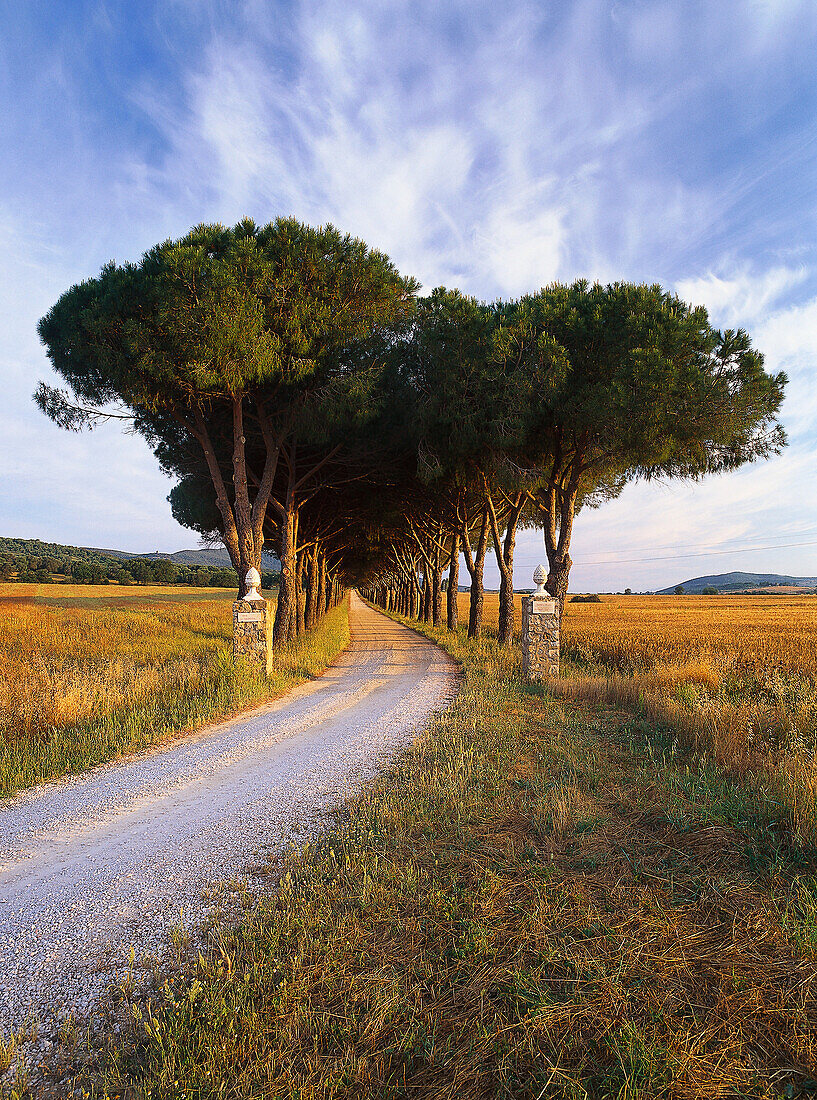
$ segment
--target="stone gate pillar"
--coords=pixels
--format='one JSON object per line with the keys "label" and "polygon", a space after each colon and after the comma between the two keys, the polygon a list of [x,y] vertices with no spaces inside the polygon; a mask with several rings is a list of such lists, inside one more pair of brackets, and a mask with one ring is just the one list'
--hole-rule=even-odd
{"label": "stone gate pillar", "polygon": [[533,594],[522,599],[522,627],[521,634],[523,674],[530,680],[540,681],[550,676],[558,676],[560,644],[560,620],[557,601],[545,590],[544,583],[547,575],[542,565],[536,568],[533,578],[537,587]]}
{"label": "stone gate pillar", "polygon": [[271,642],[272,628],[271,606],[260,594],[258,590],[261,580],[258,570],[250,569],[247,574],[245,580],[247,591],[244,597],[233,602],[233,654],[236,659],[243,658],[261,666],[268,676],[271,670],[272,652]]}

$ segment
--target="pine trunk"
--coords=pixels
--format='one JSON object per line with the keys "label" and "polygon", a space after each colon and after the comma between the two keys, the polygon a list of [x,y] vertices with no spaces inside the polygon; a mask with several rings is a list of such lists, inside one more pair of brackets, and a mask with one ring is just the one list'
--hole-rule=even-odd
{"label": "pine trunk", "polygon": [[447,625],[449,630],[456,631],[458,624],[458,602],[460,538],[458,533],[451,538],[451,557],[449,569],[447,597]]}
{"label": "pine trunk", "polygon": [[487,505],[483,508],[476,551],[472,552],[468,539],[467,531],[463,533],[462,546],[471,580],[470,591],[468,638],[476,638],[480,636],[482,628],[484,589],[483,585],[484,565],[488,544],[489,515]]}
{"label": "pine trunk", "polygon": [[498,641],[502,645],[510,645],[513,639],[514,625],[513,569],[516,532],[523,505],[523,499],[518,499],[508,512],[506,531],[501,550],[497,555],[497,559],[501,576],[500,588]]}
{"label": "pine trunk", "polygon": [[438,548],[435,553],[434,564],[432,570],[432,622],[435,627],[440,625],[442,617],[442,567],[440,562],[441,556]]}
{"label": "pine trunk", "polygon": [[475,570],[471,579],[469,609],[469,615],[468,638],[479,638],[481,633],[483,612],[484,592],[482,570],[481,566]]}
{"label": "pine trunk", "polygon": [[501,645],[510,645],[513,639],[514,619],[513,586],[512,573],[509,574],[502,572],[500,582],[498,640]]}
{"label": "pine trunk", "polygon": [[546,584],[547,591],[558,601],[560,618],[563,614],[568,590],[569,575],[572,561],[568,553],[561,558],[549,563],[549,572]]}
{"label": "pine trunk", "polygon": [[273,645],[277,649],[286,644],[294,635],[296,625],[298,580],[297,575],[297,514],[292,501],[288,498],[286,512],[281,525],[281,575],[277,607],[273,631]]}
{"label": "pine trunk", "polygon": [[318,570],[318,586],[316,610],[319,619],[325,612],[326,606],[326,580],[326,565],[324,555],[319,553]]}
{"label": "pine trunk", "polygon": [[296,631],[296,636],[300,636],[304,633],[306,628],[305,613],[305,605],[304,582],[306,563],[303,559],[298,565],[297,574]]}

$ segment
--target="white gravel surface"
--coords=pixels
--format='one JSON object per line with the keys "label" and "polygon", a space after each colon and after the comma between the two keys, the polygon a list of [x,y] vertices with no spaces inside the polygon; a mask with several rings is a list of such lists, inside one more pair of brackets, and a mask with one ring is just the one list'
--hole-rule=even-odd
{"label": "white gravel surface", "polygon": [[131,957],[163,956],[172,929],[182,924],[193,931],[212,908],[212,891],[227,880],[243,880],[253,887],[253,866],[320,828],[322,815],[375,774],[451,698],[457,683],[456,666],[440,648],[376,612],[351,595],[351,646],[322,677],[243,717],[212,726],[164,747],[54,783],[44,784],[0,804],[0,1034],[5,1036],[36,1019],[42,1035],[49,1035],[68,1014],[89,1018],[100,995],[129,971]]}

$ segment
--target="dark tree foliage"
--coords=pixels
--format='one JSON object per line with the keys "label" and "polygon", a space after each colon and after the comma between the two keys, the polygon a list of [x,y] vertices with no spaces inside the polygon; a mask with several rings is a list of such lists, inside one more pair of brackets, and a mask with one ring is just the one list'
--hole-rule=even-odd
{"label": "dark tree foliage", "polygon": [[763,369],[763,358],[743,331],[721,333],[710,325],[705,308],[691,307],[658,286],[602,285],[579,281],[569,286],[555,285],[506,306],[495,349],[504,363],[521,373],[529,389],[526,402],[529,462],[540,471],[534,498],[541,517],[550,572],[546,587],[564,604],[571,562],[569,548],[575,514],[583,502],[595,503],[619,492],[626,482],[639,478],[675,477],[694,478],[731,469],[778,452],[786,443],[777,415],[786,381],[785,374],[768,375]]}
{"label": "dark tree foliage", "polygon": [[[485,556],[493,550],[500,575],[500,640],[510,643],[513,633],[513,556],[519,526],[542,526],[549,569],[547,586],[563,607],[571,564],[569,550],[575,517],[582,507],[599,506],[637,478],[697,478],[777,453],[786,443],[777,417],[786,376],[769,374],[745,331],[716,331],[702,307],[692,307],[657,286],[556,284],[514,301],[487,304],[443,287],[417,301],[415,280],[401,276],[387,257],[329,226],[318,230],[282,218],[270,225],[200,226],[182,239],[157,245],[136,264],[114,265],[66,292],[39,325],[42,340],[68,391],[41,385],[35,397],[42,410],[63,427],[77,430],[109,417],[123,417],[148,439],[163,468],[177,480],[169,498],[175,518],[208,541],[223,540],[239,577],[260,564],[265,545],[282,561],[274,638],[278,646],[314,624],[347,586],[359,586],[388,608],[456,628],[460,556],[470,575],[469,634],[481,632]],[[229,583],[234,573],[178,570],[186,583]],[[171,580],[172,563],[149,565],[150,580]],[[144,584],[148,569],[127,561],[120,568]]]}
{"label": "dark tree foliage", "polygon": [[[107,415],[130,416],[169,469],[199,473],[203,464],[212,480],[221,536],[241,577],[252,567],[259,569],[268,507],[278,512],[284,545],[277,636],[287,635],[293,611],[296,494],[325,459],[313,454],[310,468],[302,462],[295,473],[293,459],[300,429],[320,415],[321,396],[328,389],[341,404],[355,400],[354,363],[345,350],[410,312],[415,284],[400,277],[387,257],[329,226],[316,230],[287,218],[261,227],[246,219],[235,227],[199,226],[184,238],[156,246],[137,264],[107,265],[99,276],[69,289],[40,323],[40,334],[54,366],[71,388],[72,396],[41,384],[36,398],[43,411],[63,427],[78,430]],[[281,459],[289,475],[280,494],[272,495]],[[112,402],[125,411],[111,414]],[[255,465],[247,462],[251,444]]]}
{"label": "dark tree foliage", "polygon": [[418,438],[418,475],[436,498],[433,508],[445,527],[434,540],[448,546],[448,626],[455,626],[459,555],[462,551],[471,582],[468,636],[478,637],[482,624],[484,559],[492,543],[500,573],[500,639],[510,643],[513,630],[513,554],[517,528],[528,502],[526,480],[516,459],[525,434],[526,412],[521,402],[526,393],[521,376],[496,358],[495,345],[502,309],[440,287],[419,305],[413,336],[407,349],[405,371],[417,404]]}

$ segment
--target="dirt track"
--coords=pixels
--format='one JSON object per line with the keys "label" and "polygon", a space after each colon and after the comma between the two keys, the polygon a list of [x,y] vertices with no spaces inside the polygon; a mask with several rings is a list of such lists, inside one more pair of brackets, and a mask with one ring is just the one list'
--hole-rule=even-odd
{"label": "dirt track", "polygon": [[229,879],[253,882],[252,871],[260,859],[304,838],[319,827],[323,813],[383,767],[448,700],[456,687],[455,666],[439,648],[370,609],[353,594],[351,606],[352,643],[326,674],[248,715],[210,727],[168,746],[56,783],[45,784],[0,804],[0,1034],[5,1035],[34,1017],[48,1034],[65,1014],[89,1015],[98,996],[127,970],[130,957],[163,953],[173,926],[195,927],[211,905],[203,896]]}

